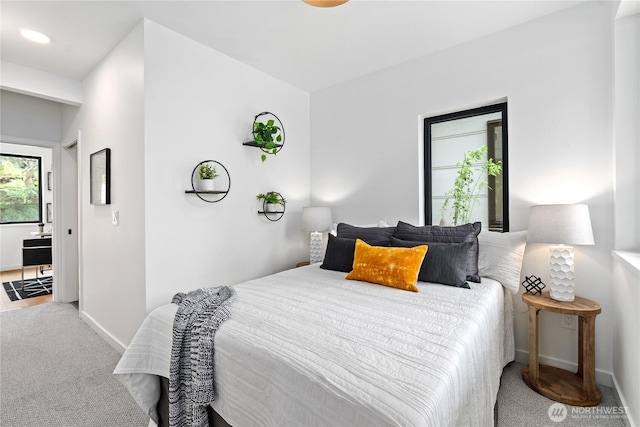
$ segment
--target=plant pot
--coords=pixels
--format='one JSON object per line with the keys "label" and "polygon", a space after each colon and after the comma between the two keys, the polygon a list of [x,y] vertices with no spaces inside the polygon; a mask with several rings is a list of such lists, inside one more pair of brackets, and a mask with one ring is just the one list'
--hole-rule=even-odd
{"label": "plant pot", "polygon": [[215,187],[214,182],[216,181],[213,179],[203,179],[205,180],[198,179],[196,182],[197,186],[196,190],[201,191],[214,191]]}
{"label": "plant pot", "polygon": [[277,212],[278,210],[278,204],[274,203],[266,203],[265,210],[267,212]]}

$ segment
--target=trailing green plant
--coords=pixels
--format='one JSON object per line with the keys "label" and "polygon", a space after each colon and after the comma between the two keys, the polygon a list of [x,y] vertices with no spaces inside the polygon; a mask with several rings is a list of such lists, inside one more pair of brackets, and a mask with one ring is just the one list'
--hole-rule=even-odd
{"label": "trailing green plant", "polygon": [[206,163],[203,163],[199,165],[198,169],[198,173],[199,177],[201,180],[210,179],[215,179],[218,175],[214,165],[212,166]]}
{"label": "trailing green plant", "polygon": [[472,210],[478,202],[477,196],[484,187],[493,190],[489,185],[487,180],[479,180],[480,175],[484,172],[489,176],[498,176],[502,171],[502,161],[495,162],[491,157],[482,165],[474,165],[474,163],[480,162],[486,158],[487,147],[483,146],[478,149],[471,151],[465,153],[463,161],[456,164],[459,170],[452,189],[445,193],[446,198],[441,208],[441,216],[444,218],[451,205],[453,212],[452,220],[454,225],[462,224],[470,222]]}
{"label": "trailing green plant", "polygon": [[256,196],[257,200],[263,200],[265,203],[270,204],[278,204],[284,207],[286,203],[286,199],[282,197],[279,193],[275,192],[269,192],[265,194],[259,194]]}
{"label": "trailing green plant", "polygon": [[[264,123],[258,121],[254,122],[254,126],[253,133],[255,141],[266,153],[276,155],[277,151],[277,143],[282,142],[281,128],[275,124],[275,120],[271,119]],[[267,158],[266,154],[262,154],[260,159],[264,162]]]}

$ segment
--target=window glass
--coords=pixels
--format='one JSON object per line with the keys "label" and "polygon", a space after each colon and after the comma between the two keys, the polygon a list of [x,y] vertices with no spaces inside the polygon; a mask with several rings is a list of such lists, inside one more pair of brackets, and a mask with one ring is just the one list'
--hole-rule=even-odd
{"label": "window glass", "polygon": [[42,221],[41,172],[41,158],[37,157],[8,154],[0,154],[0,224],[27,223],[38,223]]}
{"label": "window glass", "polygon": [[[508,215],[508,160],[507,103],[501,103],[432,117],[424,118],[425,156],[424,188],[425,192],[425,224],[452,225],[480,221],[485,229],[504,232],[509,230]],[[500,165],[500,171],[488,173],[492,161]],[[477,156],[466,156],[477,151]],[[467,158],[471,159],[469,163],[462,161]],[[469,173],[460,177],[465,170]]]}

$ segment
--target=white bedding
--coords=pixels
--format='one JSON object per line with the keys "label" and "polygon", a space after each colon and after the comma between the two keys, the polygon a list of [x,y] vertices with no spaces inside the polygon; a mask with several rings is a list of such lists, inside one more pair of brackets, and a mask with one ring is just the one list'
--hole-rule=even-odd
{"label": "white bedding", "polygon": [[[418,282],[419,293],[415,293],[362,282],[344,280],[344,273],[319,269],[317,264],[235,285],[237,296],[231,307],[231,318],[222,325],[215,336],[215,356],[218,397],[212,406],[231,426],[374,426],[395,425],[418,426],[493,426],[493,410],[503,366],[513,359],[513,338],[511,297],[497,281],[483,278],[481,284],[471,283],[471,290]],[[114,371],[127,386],[140,406],[155,420],[155,404],[159,395],[158,380],[148,374],[168,377],[173,319],[177,306],[169,303],[150,313]]]}

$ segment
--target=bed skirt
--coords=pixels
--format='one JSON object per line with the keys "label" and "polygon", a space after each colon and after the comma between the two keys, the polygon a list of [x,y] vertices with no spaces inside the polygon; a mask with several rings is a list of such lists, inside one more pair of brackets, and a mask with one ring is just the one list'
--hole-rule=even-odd
{"label": "bed skirt", "polygon": [[[168,398],[169,380],[164,377],[159,377],[161,392],[160,397],[156,407],[159,421],[157,425],[159,427],[169,427],[169,402]],[[207,408],[209,419],[209,427],[231,427],[210,405]],[[498,426],[498,401],[497,398],[494,407],[494,426]],[[512,364],[509,362],[508,366]]]}

